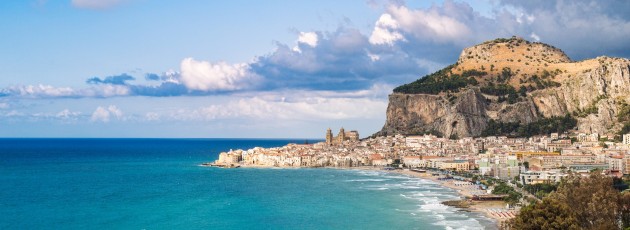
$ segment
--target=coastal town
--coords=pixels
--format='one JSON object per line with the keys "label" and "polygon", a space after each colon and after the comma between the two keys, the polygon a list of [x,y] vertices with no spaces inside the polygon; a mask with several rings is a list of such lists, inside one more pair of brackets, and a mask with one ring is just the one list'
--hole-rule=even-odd
{"label": "coastal town", "polygon": [[[474,138],[448,139],[429,134],[423,135],[412,135],[380,136],[360,139],[358,131],[345,131],[342,127],[335,137],[329,128],[325,135],[325,141],[312,144],[289,144],[285,146],[272,148],[262,148],[258,147],[247,150],[232,150],[220,153],[219,159],[206,165],[230,168],[235,167],[323,167],[391,170],[412,176],[430,179],[456,190],[467,200],[447,202],[445,204],[481,212],[500,222],[513,218],[518,212],[519,206],[527,204],[527,200],[539,200],[543,196],[525,188],[533,188],[537,190],[543,185],[555,185],[571,174],[586,175],[598,169],[607,176],[619,178],[630,173],[630,134],[622,135],[621,141],[615,141],[615,135],[601,136],[597,134],[573,133],[553,134],[526,138],[511,138],[504,136],[494,136]],[[496,194],[496,187],[508,185],[511,192]],[[495,181],[493,184],[483,183],[472,178],[484,178]]]}
{"label": "coastal town", "polygon": [[326,141],[312,144],[289,144],[283,147],[269,148],[255,148],[247,150],[233,150],[221,153],[213,165],[226,167],[249,166],[272,167],[363,167],[420,168],[460,172],[468,172],[503,180],[513,180],[523,185],[550,182],[558,182],[570,172],[585,173],[598,169],[611,176],[620,177],[630,172],[630,134],[623,135],[621,142],[614,142],[614,135],[602,136],[595,134],[578,133],[573,135],[553,133],[547,136],[538,136],[527,138],[509,138],[505,136],[494,136],[453,140],[432,135],[384,136],[360,139],[357,131],[346,131],[342,128],[335,137],[329,128],[326,133]]}

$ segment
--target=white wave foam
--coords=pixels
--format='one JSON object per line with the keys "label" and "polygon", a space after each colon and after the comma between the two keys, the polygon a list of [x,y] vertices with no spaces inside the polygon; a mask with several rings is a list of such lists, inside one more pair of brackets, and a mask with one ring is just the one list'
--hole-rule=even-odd
{"label": "white wave foam", "polygon": [[478,221],[471,218],[472,219],[462,220],[442,220],[435,223],[433,225],[444,226],[446,230],[447,229],[468,230],[480,230],[485,229]]}
{"label": "white wave foam", "polygon": [[351,180],[347,180],[345,181],[352,182],[380,182],[389,180],[387,179],[353,179]]}
{"label": "white wave foam", "polygon": [[446,206],[440,203],[430,203],[421,205],[420,206],[422,210],[441,211],[445,211],[448,210],[448,206]]}

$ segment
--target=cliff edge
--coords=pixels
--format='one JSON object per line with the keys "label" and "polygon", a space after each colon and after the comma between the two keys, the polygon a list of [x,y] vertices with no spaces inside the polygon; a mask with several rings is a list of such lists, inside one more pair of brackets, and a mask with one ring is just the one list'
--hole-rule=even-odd
{"label": "cliff edge", "polygon": [[630,122],[630,59],[604,57],[574,62],[561,50],[547,44],[527,41],[521,38],[513,37],[508,39],[497,39],[464,49],[456,63],[411,83],[397,87],[390,96],[385,125],[376,135],[413,134],[432,133],[448,137],[466,137],[488,135],[518,135],[535,134],[550,130],[544,128],[552,123],[561,126],[559,130],[575,129],[581,132],[605,134],[614,133],[622,129],[624,122]]}

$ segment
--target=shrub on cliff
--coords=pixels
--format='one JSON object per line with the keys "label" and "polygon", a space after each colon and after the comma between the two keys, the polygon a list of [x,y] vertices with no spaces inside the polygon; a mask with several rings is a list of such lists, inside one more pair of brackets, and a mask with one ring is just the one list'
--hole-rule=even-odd
{"label": "shrub on cliff", "polygon": [[464,71],[461,75],[451,73],[451,71],[456,65],[451,65],[443,69],[423,77],[413,82],[397,87],[393,90],[395,93],[416,94],[438,94],[441,92],[452,91],[454,92],[469,85],[477,85],[478,83],[474,76],[481,76],[486,74],[486,72],[471,70]]}
{"label": "shrub on cliff", "polygon": [[563,117],[558,117],[542,118],[537,121],[526,124],[521,124],[517,122],[498,122],[494,120],[489,121],[485,129],[481,132],[481,136],[502,136],[500,135],[518,137],[530,137],[536,135],[542,135],[557,132],[559,134],[574,128],[577,124],[577,120],[568,114]]}

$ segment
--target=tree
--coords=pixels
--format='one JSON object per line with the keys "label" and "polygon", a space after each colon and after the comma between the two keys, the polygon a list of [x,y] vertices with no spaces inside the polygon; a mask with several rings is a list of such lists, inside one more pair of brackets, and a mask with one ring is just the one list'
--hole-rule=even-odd
{"label": "tree", "polygon": [[526,230],[531,229],[553,229],[564,230],[581,229],[577,224],[578,220],[571,216],[570,211],[571,207],[567,204],[557,199],[543,199],[542,203],[537,203],[522,208],[519,214],[513,219],[505,223],[504,228],[515,229],[522,229]]}
{"label": "tree", "polygon": [[603,176],[600,171],[595,171],[590,173],[589,177],[582,177],[578,174],[571,174],[561,182],[556,192],[553,192],[544,198],[541,202],[532,204],[521,209],[521,212],[513,219],[506,223],[505,227],[512,229],[613,229],[626,228],[630,226],[630,193],[621,193],[613,187],[613,180],[609,177]]}

